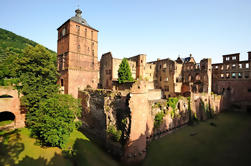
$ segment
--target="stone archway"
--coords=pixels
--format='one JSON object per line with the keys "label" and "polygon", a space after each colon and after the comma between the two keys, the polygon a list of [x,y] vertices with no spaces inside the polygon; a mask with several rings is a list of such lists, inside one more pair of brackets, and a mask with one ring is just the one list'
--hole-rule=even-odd
{"label": "stone archway", "polygon": [[[13,127],[16,128],[24,127],[25,125],[25,112],[21,110],[20,103],[20,99],[17,90],[13,89],[13,87],[2,87],[0,86],[0,115],[1,119],[4,114],[3,121],[5,117],[6,120],[11,119],[9,120],[13,119],[14,121]],[[14,120],[13,118],[14,115]]]}
{"label": "stone archway", "polygon": [[4,112],[0,112],[0,128],[10,127],[14,127],[15,125],[15,119],[16,119],[14,114],[12,112],[8,111],[2,111]]}

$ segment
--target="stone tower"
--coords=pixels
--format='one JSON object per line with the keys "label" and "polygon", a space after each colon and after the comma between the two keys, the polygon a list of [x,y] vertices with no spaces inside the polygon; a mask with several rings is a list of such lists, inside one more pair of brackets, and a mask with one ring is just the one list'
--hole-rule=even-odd
{"label": "stone tower", "polygon": [[60,75],[58,83],[61,87],[61,91],[65,94],[70,94],[77,99],[78,95],[78,90],[86,88],[86,86],[90,86],[93,88],[97,88],[99,79],[98,77],[99,73],[98,52],[98,31],[90,26],[85,19],[81,17],[82,11],[79,9],[75,10],[75,13],[77,13],[58,28],[57,57],[58,71]]}

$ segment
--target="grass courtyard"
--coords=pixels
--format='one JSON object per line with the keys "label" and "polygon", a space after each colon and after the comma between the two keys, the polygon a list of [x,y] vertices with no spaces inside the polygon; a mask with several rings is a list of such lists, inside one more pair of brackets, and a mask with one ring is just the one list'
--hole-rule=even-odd
{"label": "grass courtyard", "polygon": [[[232,165],[245,166],[251,165],[251,114],[241,113],[227,112],[229,113],[223,113],[216,117],[216,119],[200,122],[199,124],[192,126],[188,126],[178,130],[176,132],[151,142],[148,148],[147,157],[140,165],[146,166],[150,166],[154,165],[159,166],[207,166],[212,165],[217,166]],[[90,141],[85,135],[78,131],[73,132],[64,149],[74,149],[76,153],[76,157],[72,160],[64,157],[61,149],[54,147],[42,147],[36,144],[36,140],[29,137],[30,133],[28,129],[24,128],[7,132],[0,131],[0,165],[18,165],[29,166],[34,165],[38,166],[47,165],[51,166],[55,165],[64,166],[78,165],[91,166],[97,166],[102,165],[109,166],[122,165],[115,161],[107,154]]]}
{"label": "grass courtyard", "polygon": [[150,166],[154,165],[163,166],[230,166],[251,166],[251,115],[246,113],[226,112],[228,113],[222,113],[214,119],[202,122],[194,126],[189,126],[178,130],[174,133],[152,142],[149,147],[147,156],[143,163],[144,166]]}
{"label": "grass courtyard", "polygon": [[76,159],[74,161],[64,156],[62,150],[56,147],[42,147],[37,144],[35,139],[30,138],[30,131],[26,128],[21,128],[23,129],[14,130],[7,132],[0,131],[0,166],[11,166],[15,165],[28,166],[42,166],[46,165],[51,166],[70,166],[74,165],[97,166],[101,165],[110,166],[116,166],[117,164],[112,158],[92,143],[90,141],[85,135],[78,131],[74,131],[71,135],[64,149],[73,149],[77,152]]}

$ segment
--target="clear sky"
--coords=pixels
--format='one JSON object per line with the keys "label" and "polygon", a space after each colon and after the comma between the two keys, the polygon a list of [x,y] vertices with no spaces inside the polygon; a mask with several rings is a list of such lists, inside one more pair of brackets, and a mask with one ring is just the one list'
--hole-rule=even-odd
{"label": "clear sky", "polygon": [[99,30],[99,49],[98,53],[100,58],[102,54],[111,51],[114,57],[119,58],[134,56],[141,53],[147,54],[147,61],[152,61],[158,58],[167,58],[176,59],[179,55],[182,57],[188,56],[191,52],[197,61],[203,58],[210,57],[214,63],[222,61],[222,54],[241,53],[241,59],[247,59],[247,52],[251,50],[251,0],[87,0],[0,0],[0,27],[6,29],[35,41],[55,51],[57,47],[57,28],[76,13],[74,12],[79,1],[80,8],[83,12],[83,16],[91,26]]}

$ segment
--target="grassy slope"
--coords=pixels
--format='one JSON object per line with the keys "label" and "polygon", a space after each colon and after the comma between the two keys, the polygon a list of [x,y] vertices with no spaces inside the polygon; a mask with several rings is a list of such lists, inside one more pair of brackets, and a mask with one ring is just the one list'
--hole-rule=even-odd
{"label": "grassy slope", "polygon": [[[184,166],[182,165],[191,166],[197,166],[226,165],[250,165],[251,161],[250,155],[251,153],[251,115],[239,113],[224,113],[219,115],[216,120],[211,120],[202,122],[198,125],[192,127],[190,126],[179,130],[175,133],[164,137],[158,140],[151,143],[148,152],[146,159],[143,163],[144,166],[153,165]],[[218,126],[215,127],[210,125],[210,121],[214,123]],[[190,136],[191,133],[198,133],[194,136]]]}
{"label": "grassy slope", "polygon": [[[66,159],[62,156],[62,150],[56,147],[41,147],[35,144],[35,139],[29,137],[30,133],[28,129],[24,128],[22,129],[13,131],[6,133],[0,133],[0,165],[28,165],[26,166],[33,165],[39,166],[46,165],[52,165],[69,166],[73,165],[73,161]],[[80,151],[77,156],[80,160],[76,161],[78,165],[94,166],[99,165],[116,165],[116,163],[107,155],[97,147],[90,142],[83,134],[75,130],[71,135],[65,148],[68,148],[73,146],[75,151]]]}
{"label": "grassy slope", "polygon": [[[34,46],[39,44],[33,41],[18,35],[17,35],[14,33],[1,28],[0,29],[0,60],[6,56],[5,54],[6,50],[9,46],[9,48],[11,47],[13,48],[22,50],[23,49],[28,45],[30,45]],[[49,50],[50,52],[55,53],[54,51]]]}

